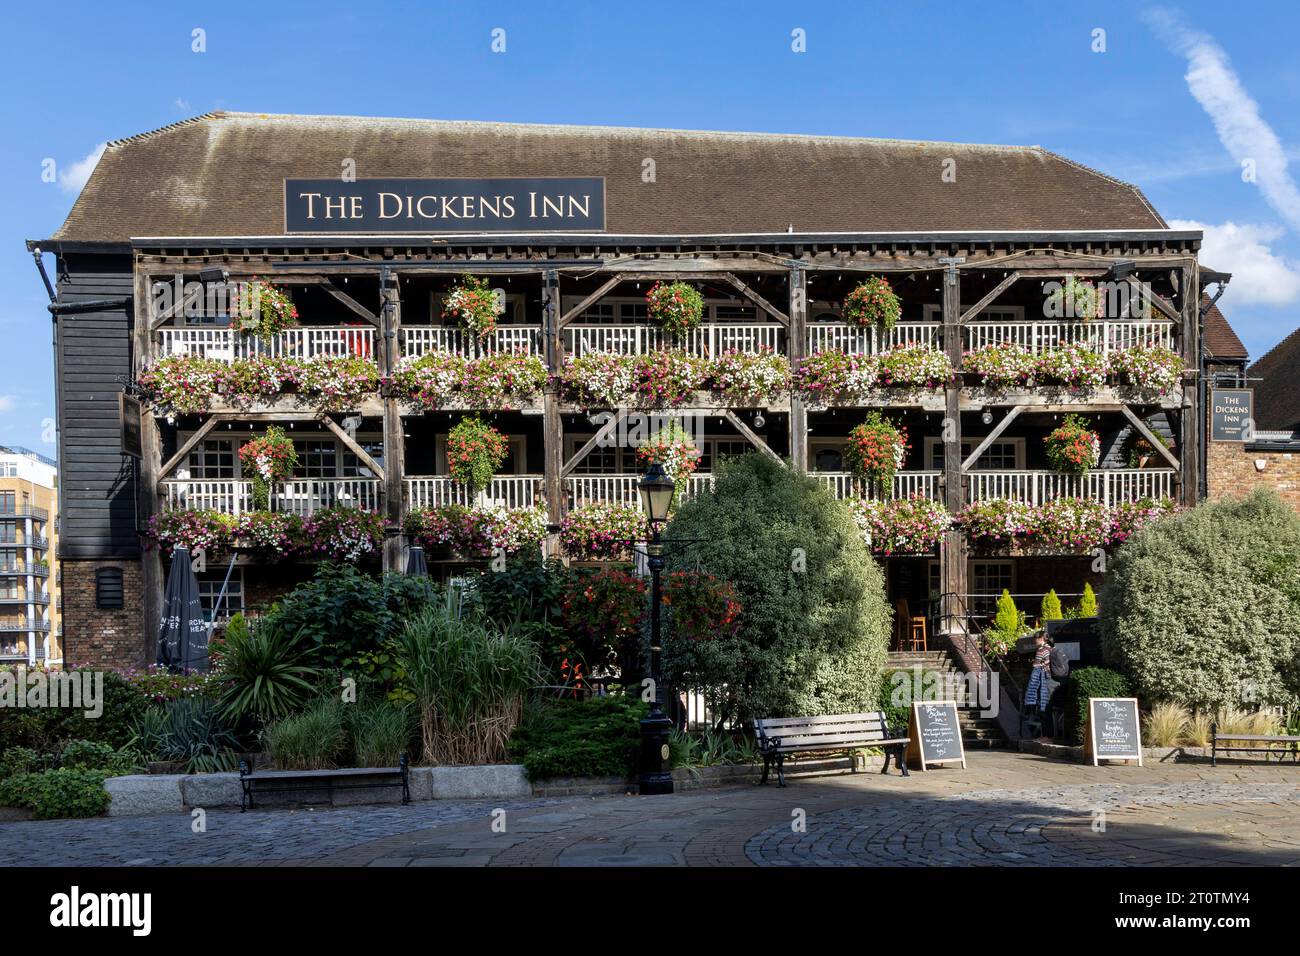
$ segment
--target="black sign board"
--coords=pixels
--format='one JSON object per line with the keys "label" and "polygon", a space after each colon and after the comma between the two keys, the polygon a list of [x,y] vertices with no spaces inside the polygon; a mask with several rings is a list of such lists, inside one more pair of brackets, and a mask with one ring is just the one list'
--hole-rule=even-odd
{"label": "black sign board", "polygon": [[400,234],[509,232],[522,233],[568,231],[591,232],[605,229],[605,180],[601,177],[568,178],[420,179],[285,179],[284,185],[285,233],[329,233]]}
{"label": "black sign board", "polygon": [[1085,744],[1085,753],[1090,753],[1095,767],[1100,760],[1135,760],[1142,766],[1142,754],[1138,702],[1135,698],[1088,698],[1088,726]]}
{"label": "black sign board", "polygon": [[142,407],[140,399],[119,392],[119,406],[121,454],[131,456],[138,459],[143,457],[142,446]]}
{"label": "black sign board", "polygon": [[908,761],[924,771],[927,764],[960,762],[964,770],[966,766],[958,710],[955,701],[913,702],[909,723]]}
{"label": "black sign board", "polygon": [[1215,441],[1246,442],[1253,440],[1253,389],[1211,389],[1211,439]]}

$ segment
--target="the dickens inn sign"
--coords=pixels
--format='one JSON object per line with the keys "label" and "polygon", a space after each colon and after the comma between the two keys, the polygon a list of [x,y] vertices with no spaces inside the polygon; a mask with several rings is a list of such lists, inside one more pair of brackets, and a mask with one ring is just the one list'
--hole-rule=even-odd
{"label": "the dickens inn sign", "polygon": [[285,233],[436,233],[600,231],[605,228],[604,178],[542,178],[446,179],[286,179],[284,185]]}

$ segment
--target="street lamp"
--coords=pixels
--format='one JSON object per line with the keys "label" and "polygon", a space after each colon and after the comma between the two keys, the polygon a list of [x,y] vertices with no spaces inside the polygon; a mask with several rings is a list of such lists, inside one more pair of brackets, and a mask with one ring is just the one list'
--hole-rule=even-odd
{"label": "street lamp", "polygon": [[674,789],[670,766],[670,750],[669,743],[672,721],[664,714],[662,704],[660,663],[661,651],[661,620],[663,551],[661,539],[661,525],[666,521],[675,491],[675,485],[660,463],[652,463],[638,486],[643,508],[649,525],[650,535],[647,544],[647,557],[652,579],[651,599],[650,670],[653,696],[649,713],[640,723],[639,793],[644,795],[673,793]]}

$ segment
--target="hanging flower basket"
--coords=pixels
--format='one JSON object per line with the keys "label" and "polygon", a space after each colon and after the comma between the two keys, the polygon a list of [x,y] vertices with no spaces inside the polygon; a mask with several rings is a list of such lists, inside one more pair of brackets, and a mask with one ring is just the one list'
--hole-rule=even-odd
{"label": "hanging flower basket", "polygon": [[502,433],[475,415],[463,419],[452,428],[448,435],[446,446],[449,473],[452,478],[467,485],[476,493],[485,489],[508,455],[508,441]]}
{"label": "hanging flower basket", "polygon": [[442,305],[442,318],[458,320],[463,328],[480,339],[485,337],[495,330],[498,312],[497,301],[486,278],[480,279],[466,273],[462,278],[461,284],[452,287]]}
{"label": "hanging flower basket", "polygon": [[845,319],[862,327],[874,327],[883,331],[892,330],[901,316],[901,302],[886,278],[874,276],[856,286],[846,297],[843,306],[843,312]]}
{"label": "hanging flower basket", "polygon": [[1049,316],[1057,318],[1074,319],[1086,322],[1098,318],[1100,314],[1100,299],[1096,285],[1072,275],[1067,275],[1061,285],[1049,295],[1048,302],[1050,308]]}
{"label": "hanging flower basket", "polygon": [[734,634],[740,627],[741,606],[734,588],[729,582],[707,573],[678,571],[666,575],[663,584],[662,604],[668,609],[670,633],[672,637],[694,642],[710,641],[718,637]]}
{"label": "hanging flower basket", "polygon": [[850,471],[859,482],[876,486],[887,492],[891,490],[894,474],[901,468],[908,448],[906,431],[875,411],[867,413],[865,422],[850,431],[844,450],[844,459]]}
{"label": "hanging flower basket", "polygon": [[239,330],[242,334],[265,338],[273,336],[297,325],[298,312],[289,295],[267,282],[255,278],[238,286],[234,306]]}
{"label": "hanging flower basket", "polygon": [[1086,426],[1084,419],[1072,414],[1067,415],[1063,423],[1049,434],[1045,440],[1046,455],[1050,465],[1056,471],[1081,477],[1098,464],[1100,456],[1100,442],[1098,434]]}
{"label": "hanging flower basket", "polygon": [[250,479],[252,486],[252,505],[255,510],[265,510],[269,508],[271,490],[275,484],[290,479],[298,463],[297,455],[292,441],[280,426],[270,426],[263,436],[252,439],[240,447],[240,457],[244,472]]}
{"label": "hanging flower basket", "polygon": [[646,297],[648,316],[672,336],[681,337],[699,326],[703,318],[704,300],[700,292],[686,282],[677,281],[669,283],[657,282],[648,290]]}
{"label": "hanging flower basket", "polygon": [[673,480],[675,488],[674,503],[680,502],[682,495],[687,489],[690,477],[697,469],[701,453],[694,439],[677,420],[673,419],[637,449],[637,457],[643,468],[655,463],[662,465],[668,476]]}

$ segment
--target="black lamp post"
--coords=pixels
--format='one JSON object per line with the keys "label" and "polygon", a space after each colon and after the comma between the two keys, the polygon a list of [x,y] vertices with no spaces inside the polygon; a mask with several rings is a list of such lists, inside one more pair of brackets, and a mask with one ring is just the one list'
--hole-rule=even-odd
{"label": "black lamp post", "polygon": [[660,617],[662,597],[661,576],[664,562],[660,528],[667,519],[675,491],[674,483],[660,463],[653,463],[637,487],[651,532],[647,545],[648,563],[652,579],[650,633],[650,674],[653,690],[650,712],[640,723],[639,794],[671,794],[674,790],[670,766],[669,740],[673,722],[663,713],[661,665],[661,624]]}

